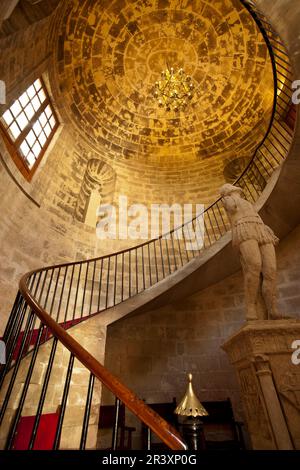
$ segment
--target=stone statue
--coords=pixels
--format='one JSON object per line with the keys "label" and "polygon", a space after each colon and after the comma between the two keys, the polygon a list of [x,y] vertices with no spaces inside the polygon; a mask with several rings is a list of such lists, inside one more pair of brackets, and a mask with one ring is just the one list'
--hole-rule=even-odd
{"label": "stone statue", "polygon": [[224,184],[220,190],[223,204],[231,224],[232,230],[232,240],[233,246],[238,247],[244,276],[245,295],[246,307],[246,320],[249,321],[261,319],[258,312],[258,303],[259,293],[261,292],[266,308],[268,319],[280,319],[284,317],[278,312],[277,307],[276,276],[276,261],[275,246],[279,241],[271,229],[264,223],[251,203],[244,199],[242,189],[230,184]]}

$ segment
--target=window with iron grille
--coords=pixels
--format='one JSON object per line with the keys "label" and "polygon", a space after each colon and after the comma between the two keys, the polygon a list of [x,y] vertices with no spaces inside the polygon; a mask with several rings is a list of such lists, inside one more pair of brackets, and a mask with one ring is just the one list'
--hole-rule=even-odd
{"label": "window with iron grille", "polygon": [[1,132],[10,153],[16,165],[27,180],[30,181],[54,135],[58,127],[59,123],[48,93],[42,78],[37,78],[23,93],[4,113],[0,119]]}

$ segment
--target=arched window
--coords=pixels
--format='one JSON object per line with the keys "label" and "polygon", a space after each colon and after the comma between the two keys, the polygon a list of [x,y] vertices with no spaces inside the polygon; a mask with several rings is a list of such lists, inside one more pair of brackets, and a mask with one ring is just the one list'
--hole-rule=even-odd
{"label": "arched window", "polygon": [[59,124],[57,117],[52,105],[46,88],[42,78],[38,78],[35,82],[26,89],[23,93],[4,113],[1,117],[0,122],[1,132],[10,153],[16,165],[27,180],[30,181],[39,164],[57,129]]}

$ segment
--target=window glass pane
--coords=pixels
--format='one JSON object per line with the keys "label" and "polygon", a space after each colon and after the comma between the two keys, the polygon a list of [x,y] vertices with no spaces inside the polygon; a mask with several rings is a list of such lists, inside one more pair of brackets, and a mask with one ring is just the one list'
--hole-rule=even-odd
{"label": "window glass pane", "polygon": [[18,100],[14,102],[10,109],[11,109],[12,112],[15,117],[21,112],[21,106]]}
{"label": "window glass pane", "polygon": [[9,129],[11,133],[13,138],[15,139],[19,136],[21,132],[17,124],[15,123],[17,122],[13,122]]}
{"label": "window glass pane", "polygon": [[36,135],[38,136],[40,133],[42,129],[41,125],[40,125],[39,121],[36,121],[36,122],[33,127],[33,129]]}
{"label": "window glass pane", "polygon": [[56,123],[56,121],[54,117],[55,116],[52,116],[49,121],[51,128],[53,129]]}
{"label": "window glass pane", "polygon": [[42,132],[39,137],[39,139],[38,139],[42,147],[45,145],[47,138],[45,134],[43,133],[45,132]]}
{"label": "window glass pane", "polygon": [[42,104],[45,100],[46,98],[46,96],[44,92],[43,89],[41,89],[38,94],[39,97]]}
{"label": "window glass pane", "polygon": [[28,119],[31,120],[31,119],[35,113],[33,108],[31,104],[30,103],[26,106],[25,111],[26,114]]}
{"label": "window glass pane", "polygon": [[33,166],[36,160],[35,155],[31,152],[30,152],[26,159],[28,163],[29,168],[31,169]]}
{"label": "window glass pane", "polygon": [[49,124],[48,124],[44,127],[44,131],[47,137],[49,136],[51,132],[51,128]]}
{"label": "window glass pane", "polygon": [[43,112],[40,117],[39,120],[40,123],[43,128],[45,126],[47,122],[47,118],[44,112]]}
{"label": "window glass pane", "polygon": [[28,123],[28,120],[24,112],[22,112],[17,119],[17,122],[21,130],[21,131],[25,128]]}
{"label": "window glass pane", "polygon": [[41,87],[42,85],[40,79],[37,79],[34,83],[35,89],[38,91]]}
{"label": "window glass pane", "polygon": [[32,130],[31,130],[28,135],[27,134],[26,140],[28,143],[31,148],[36,140],[36,138]]}
{"label": "window glass pane", "polygon": [[27,89],[27,93],[30,99],[32,99],[36,93],[35,89],[33,85],[32,85]]}
{"label": "window glass pane", "polygon": [[24,156],[25,157],[26,157],[30,150],[30,149],[27,143],[26,142],[25,140],[20,146],[20,148]]}
{"label": "window glass pane", "polygon": [[41,151],[41,147],[39,143],[40,142],[36,142],[33,147],[32,150],[32,151],[36,157],[38,157]]}
{"label": "window glass pane", "polygon": [[[41,153],[43,148],[45,148],[48,142],[52,138],[52,134],[58,123],[56,118],[48,96],[41,79],[36,79],[18,99],[14,101],[10,108],[2,115],[0,113],[0,120],[3,124],[12,141],[15,142],[15,148],[19,153],[19,158],[28,165],[28,169],[32,169]],[[46,106],[44,110],[40,109],[43,103]],[[16,146],[17,140],[21,141],[20,145]]]}
{"label": "window glass pane", "polygon": [[33,106],[35,111],[39,111],[37,110],[39,109],[41,105],[40,102],[38,98],[38,96],[35,96],[32,100],[31,102]]}
{"label": "window glass pane", "polygon": [[50,106],[51,105],[48,105],[45,110],[46,114],[48,118],[51,117],[52,113]]}
{"label": "window glass pane", "polygon": [[13,119],[13,117],[10,111],[11,110],[7,110],[3,115],[3,119],[8,126],[12,123]]}
{"label": "window glass pane", "polygon": [[20,102],[23,107],[24,109],[25,107],[28,103],[29,102],[29,98],[26,92],[24,92],[19,99]]}

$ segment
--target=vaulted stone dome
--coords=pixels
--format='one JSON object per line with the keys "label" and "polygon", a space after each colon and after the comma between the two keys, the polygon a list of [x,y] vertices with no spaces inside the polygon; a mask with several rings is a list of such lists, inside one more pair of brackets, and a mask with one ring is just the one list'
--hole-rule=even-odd
{"label": "vaulted stone dome", "polygon": [[[116,0],[89,1],[67,0],[57,18],[59,31],[54,38],[55,48],[51,80],[55,98],[66,121],[74,124],[81,134],[105,159],[135,164],[135,162],[165,166],[173,162],[179,165],[198,164],[192,168],[198,172],[204,158],[220,156],[223,170],[223,162],[238,154],[249,158],[269,123],[273,100],[273,76],[267,48],[262,35],[253,19],[239,0],[217,0],[213,2],[201,0],[138,0],[134,1]],[[153,86],[167,63],[175,68],[182,67],[192,78],[195,85],[195,94],[187,109],[177,114],[159,108],[156,100],[153,96]]]}

